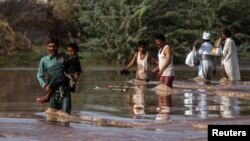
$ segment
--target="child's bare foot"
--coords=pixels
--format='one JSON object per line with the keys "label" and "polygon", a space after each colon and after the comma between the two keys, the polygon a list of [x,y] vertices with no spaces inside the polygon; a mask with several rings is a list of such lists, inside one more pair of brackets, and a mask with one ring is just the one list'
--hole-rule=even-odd
{"label": "child's bare foot", "polygon": [[36,98],[36,102],[43,103],[49,102],[49,98],[45,97],[40,97],[42,98]]}
{"label": "child's bare foot", "polygon": [[36,102],[43,103],[49,102],[50,97],[52,92],[52,90],[49,86],[48,89],[45,90],[45,96],[38,98],[36,98]]}

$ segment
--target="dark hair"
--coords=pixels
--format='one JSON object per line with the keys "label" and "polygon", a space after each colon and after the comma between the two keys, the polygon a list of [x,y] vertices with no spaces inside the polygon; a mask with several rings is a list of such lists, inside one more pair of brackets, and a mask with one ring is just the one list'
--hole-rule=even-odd
{"label": "dark hair", "polygon": [[47,39],[47,44],[54,43],[59,47],[59,40],[58,39],[53,37],[49,37],[48,41]]}
{"label": "dark hair", "polygon": [[226,29],[222,29],[224,30],[222,31],[226,37],[231,37],[231,31],[229,29],[225,28]]}
{"label": "dark hair", "polygon": [[165,36],[163,34],[159,34],[155,36],[155,39],[158,39],[165,42],[166,40]]}
{"label": "dark hair", "polygon": [[137,44],[138,46],[142,46],[146,47],[146,41],[142,40],[140,40]]}
{"label": "dark hair", "polygon": [[75,43],[69,43],[67,47],[70,47],[77,52],[78,52],[79,48],[78,50],[78,45]]}
{"label": "dark hair", "polygon": [[203,42],[202,40],[198,39],[194,41],[193,46],[197,51],[201,46]]}

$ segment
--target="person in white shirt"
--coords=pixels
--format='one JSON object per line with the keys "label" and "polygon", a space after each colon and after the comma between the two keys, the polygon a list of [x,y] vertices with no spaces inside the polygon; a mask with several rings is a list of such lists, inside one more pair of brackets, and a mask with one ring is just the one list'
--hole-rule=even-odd
{"label": "person in white shirt", "polygon": [[[222,56],[221,63],[222,67],[221,72],[221,78],[223,79],[227,79],[231,81],[237,81],[241,80],[239,65],[238,61],[237,50],[236,45],[234,41],[231,37],[231,31],[228,29],[224,29],[221,34],[221,40],[226,42],[225,43],[223,48],[222,50],[222,45],[221,47],[220,42],[218,43],[219,51],[217,51],[217,55],[221,55]],[[220,41],[219,38],[218,40]]]}
{"label": "person in white shirt", "polygon": [[159,72],[157,73],[160,78],[160,84],[166,85],[167,87],[172,88],[172,86],[175,76],[175,71],[173,61],[173,51],[172,49],[166,42],[165,36],[161,34],[160,34],[155,37],[155,43],[158,48],[159,46],[158,58],[159,62],[158,67],[153,70],[153,72]]}
{"label": "person in white shirt", "polygon": [[210,33],[206,32],[204,32],[202,37],[203,41],[203,42],[200,47],[197,54],[200,56],[201,60],[200,59],[200,64],[198,66],[198,76],[206,81],[210,81],[212,78],[214,69],[215,69],[214,61],[214,57],[211,54],[211,52],[213,48],[212,44],[210,43],[211,37],[210,38]]}

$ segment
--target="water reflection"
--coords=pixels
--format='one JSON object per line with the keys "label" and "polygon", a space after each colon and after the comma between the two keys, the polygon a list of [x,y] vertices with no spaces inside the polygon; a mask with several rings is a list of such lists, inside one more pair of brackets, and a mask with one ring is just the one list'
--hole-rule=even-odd
{"label": "water reflection", "polygon": [[230,118],[239,116],[239,108],[240,110],[238,103],[239,103],[237,99],[233,97],[233,98],[228,97],[224,96],[221,96],[220,99],[220,113],[222,117],[226,118]]}
{"label": "water reflection", "polygon": [[157,111],[158,113],[156,115],[156,120],[159,121],[164,121],[169,120],[171,119],[172,109],[172,95],[170,94],[166,91],[156,90],[156,94],[158,98],[158,102]]}
{"label": "water reflection", "polygon": [[[33,71],[27,71],[21,70],[17,71],[13,70],[7,70],[5,71],[0,71],[0,90],[1,88],[0,95],[0,105],[1,103],[0,109],[0,113],[5,112],[7,116],[13,116],[18,117],[19,113],[20,112],[24,113],[26,112],[37,111],[41,110],[42,107],[43,109],[43,106],[38,104],[35,102],[35,98],[38,94],[40,96],[42,95],[42,91],[37,81],[36,77],[36,73]],[[11,115],[7,113],[11,111]],[[29,116],[26,113],[25,116]]]}
{"label": "water reflection", "polygon": [[195,103],[196,101],[194,95],[193,97],[193,93],[184,93],[184,106],[188,108],[184,111],[184,115],[188,115],[189,116],[197,114],[196,113],[195,107]]}
{"label": "water reflection", "polygon": [[196,94],[190,93],[184,93],[184,106],[186,107],[184,113],[184,115],[202,119],[209,118],[227,118],[238,117],[240,114],[240,110],[239,103],[238,99],[234,97],[220,96],[215,96],[207,95],[203,93]]}
{"label": "water reflection", "polygon": [[210,116],[208,117],[212,117],[216,118],[221,117],[220,114],[220,97],[218,96],[210,96],[209,99],[210,99],[209,104],[210,102],[209,107],[209,109],[207,110],[211,111]]}
{"label": "water reflection", "polygon": [[197,97],[197,103],[198,101],[196,108],[198,118],[207,118],[209,113],[208,107],[209,109],[208,99],[207,95],[202,93],[203,94],[198,94]]}
{"label": "water reflection", "polygon": [[145,115],[145,103],[144,96],[146,85],[136,85],[135,88],[135,94],[133,96],[133,111],[135,116],[140,115]]}
{"label": "water reflection", "polygon": [[[149,91],[147,91],[147,85],[135,85],[134,90],[135,88],[135,92],[132,97],[133,109],[134,118],[141,119],[143,118],[154,117],[154,120],[161,121],[166,121],[171,119],[172,109],[172,95],[167,91],[163,91],[159,90],[155,91],[151,91],[154,93],[149,93]],[[151,119],[153,118],[148,118]]]}

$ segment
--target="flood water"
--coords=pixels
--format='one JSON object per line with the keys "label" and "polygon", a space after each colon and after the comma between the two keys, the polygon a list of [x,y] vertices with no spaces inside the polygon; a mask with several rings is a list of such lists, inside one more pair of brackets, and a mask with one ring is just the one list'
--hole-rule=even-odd
{"label": "flood water", "polygon": [[[85,68],[84,73],[77,84],[76,92],[72,94],[72,115],[79,116],[86,115],[96,117],[100,117],[104,119],[126,121],[136,121],[142,123],[153,122],[157,121],[161,122],[174,120],[179,121],[183,121],[191,119],[224,118],[240,117],[250,115],[250,103],[248,99],[233,97],[209,95],[201,89],[195,93],[188,89],[184,89],[173,95],[163,95],[159,94],[153,89],[158,83],[157,78],[152,74],[150,74],[150,83],[147,85],[134,86],[131,82],[135,75],[133,71],[128,75],[121,76],[117,68],[110,69],[108,68],[96,68],[91,67]],[[166,138],[173,140],[198,140],[202,139],[206,140],[206,132],[199,131],[195,132],[191,132],[187,131],[183,132],[173,131],[169,132],[165,132],[161,130],[133,129],[127,128],[102,126],[91,122],[81,123],[72,123],[66,126],[59,123],[53,123],[47,122],[45,111],[47,108],[47,104],[40,104],[35,102],[36,98],[42,96],[43,92],[38,83],[36,77],[37,69],[0,69],[0,76],[0,140],[28,140],[101,140],[166,140]],[[185,71],[177,70],[176,81],[184,82],[195,76],[197,72],[191,71]],[[247,81],[249,77],[247,72],[242,71],[242,79]]]}

